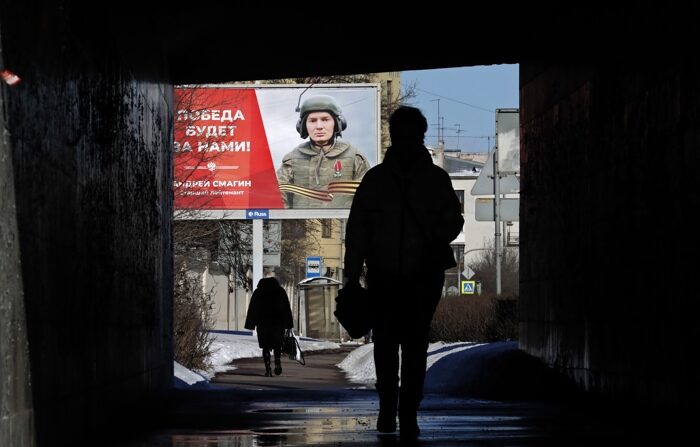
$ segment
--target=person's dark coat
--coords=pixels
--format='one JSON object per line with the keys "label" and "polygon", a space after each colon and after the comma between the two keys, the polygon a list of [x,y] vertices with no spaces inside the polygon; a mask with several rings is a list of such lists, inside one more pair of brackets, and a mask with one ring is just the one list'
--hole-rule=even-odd
{"label": "person's dark coat", "polygon": [[370,169],[365,175],[354,197],[346,231],[346,246],[345,265],[347,278],[359,278],[364,260],[371,275],[407,276],[442,271],[456,265],[450,244],[460,232],[464,223],[458,198],[453,188],[448,173],[433,163],[428,150],[421,144],[389,147],[382,163]]}
{"label": "person's dark coat", "polygon": [[293,328],[293,317],[287,293],[280,285],[275,277],[261,279],[251,298],[244,327],[250,330],[256,329],[260,348],[265,349],[281,348],[285,329]]}

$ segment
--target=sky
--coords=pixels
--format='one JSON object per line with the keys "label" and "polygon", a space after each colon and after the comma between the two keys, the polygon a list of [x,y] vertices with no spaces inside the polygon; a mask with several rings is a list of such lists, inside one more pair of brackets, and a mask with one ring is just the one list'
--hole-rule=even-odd
{"label": "sky", "polygon": [[[533,365],[526,362],[521,358],[516,341],[489,343],[458,342],[454,343],[432,342],[429,347],[425,388],[425,393],[460,394],[491,389],[503,389],[504,382],[534,389],[532,378],[529,383],[522,382],[537,375],[526,373],[534,370]],[[207,371],[191,371],[175,362],[175,386],[181,388],[208,388],[210,379],[218,372],[234,369],[228,362],[240,358],[260,358],[261,353],[256,336],[242,332],[234,334],[213,333],[211,368]],[[376,379],[373,356],[373,343],[358,345],[338,366],[357,387],[373,389]],[[299,340],[302,351],[337,348],[339,343],[310,339],[303,337]],[[497,371],[505,365],[507,371]]]}
{"label": "sky", "polygon": [[[420,108],[428,120],[429,126],[425,142],[429,146],[437,145],[439,121],[446,149],[459,149],[463,152],[488,152],[494,143],[495,127],[495,110],[501,108],[519,108],[519,84],[518,65],[497,65],[426,70],[406,71],[401,72],[402,89],[414,82],[416,97],[407,101],[410,105]],[[440,119],[438,120],[438,107]]]}

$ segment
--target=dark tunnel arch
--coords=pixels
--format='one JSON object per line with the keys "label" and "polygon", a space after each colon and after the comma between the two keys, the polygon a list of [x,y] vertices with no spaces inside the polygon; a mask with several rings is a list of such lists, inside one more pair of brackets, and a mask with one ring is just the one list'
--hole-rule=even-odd
{"label": "dark tunnel arch", "polygon": [[[235,6],[184,12],[158,2],[133,13],[130,3],[117,5],[109,15],[68,1],[51,4],[36,2],[4,2],[0,8],[2,64],[23,78],[18,86],[3,85],[3,125],[7,130],[0,165],[15,181],[3,183],[1,229],[10,249],[2,251],[0,266],[12,281],[2,301],[14,311],[3,315],[3,338],[13,355],[0,360],[14,382],[0,389],[2,403],[12,403],[8,416],[21,434],[47,444],[48,435],[67,440],[79,430],[136,420],[139,414],[119,412],[137,402],[144,413],[167,392],[172,375],[169,243],[171,233],[169,187],[170,85],[287,76],[517,63],[521,65],[521,130],[523,153],[523,206],[521,348],[570,374],[585,389],[625,399],[675,408],[697,406],[697,369],[685,357],[697,335],[692,262],[697,244],[685,235],[697,197],[699,80],[697,64],[649,54],[648,48],[666,47],[689,38],[697,18],[695,9],[681,15],[666,9],[614,9],[606,14],[560,7],[541,12],[524,5],[508,11],[498,26],[516,37],[503,43],[491,23],[463,29],[462,18],[422,10],[420,25],[412,13],[391,18],[350,12],[319,28],[345,55],[314,64],[277,62],[300,50],[306,17],[301,11],[270,19],[265,29],[286,46],[275,48],[263,42],[252,22],[238,21],[235,36],[249,44],[234,46],[237,58],[225,58],[233,49],[226,17],[236,17]],[[442,23],[442,40],[453,42],[486,41],[482,50],[448,53],[423,50],[425,42],[439,44],[424,23]],[[390,57],[365,50],[377,40],[397,44]],[[360,24],[368,31],[351,39],[336,32]],[[208,21],[207,33],[188,34],[188,23]],[[648,347],[664,354],[666,364],[648,363]],[[550,41],[566,39],[569,51],[563,55]],[[85,342],[85,332],[100,336],[101,346]],[[661,219],[649,203],[668,204]],[[607,39],[591,43],[591,28]],[[663,172],[655,176],[647,173],[650,164]],[[650,275],[640,266],[654,266]]]}

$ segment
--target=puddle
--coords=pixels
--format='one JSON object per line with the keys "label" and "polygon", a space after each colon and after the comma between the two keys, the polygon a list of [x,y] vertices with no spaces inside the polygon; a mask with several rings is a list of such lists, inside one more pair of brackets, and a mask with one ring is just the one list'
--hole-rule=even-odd
{"label": "puddle", "polygon": [[255,413],[278,414],[335,414],[346,411],[338,408],[328,407],[307,407],[303,408],[267,408],[250,410],[250,412]]}

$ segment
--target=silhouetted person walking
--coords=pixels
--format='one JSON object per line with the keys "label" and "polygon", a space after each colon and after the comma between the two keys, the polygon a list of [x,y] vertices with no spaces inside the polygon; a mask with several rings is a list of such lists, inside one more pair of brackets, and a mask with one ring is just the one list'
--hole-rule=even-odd
{"label": "silhouetted person walking", "polygon": [[257,329],[258,342],[262,352],[266,370],[265,376],[272,376],[271,361],[271,349],[274,353],[275,367],[274,371],[275,375],[280,375],[282,371],[281,362],[281,349],[285,330],[293,327],[293,318],[287,293],[280,285],[275,277],[261,278],[251,298],[244,327],[251,330]]}
{"label": "silhouetted person walking", "polygon": [[[423,395],[430,324],[441,295],[444,283],[444,270],[456,265],[450,243],[460,232],[464,223],[458,198],[445,171],[433,164],[429,153],[423,144],[427,121],[418,108],[400,107],[391,116],[389,122],[392,145],[387,151],[383,162],[366,172],[355,196],[347,223],[345,266],[349,285],[358,282],[364,263],[367,267],[367,283],[375,308],[377,319],[373,329],[374,356],[380,405],[377,428],[380,432],[389,433],[396,431],[397,405],[402,439],[418,437],[417,411]],[[399,347],[401,347],[401,386],[399,392]]]}

